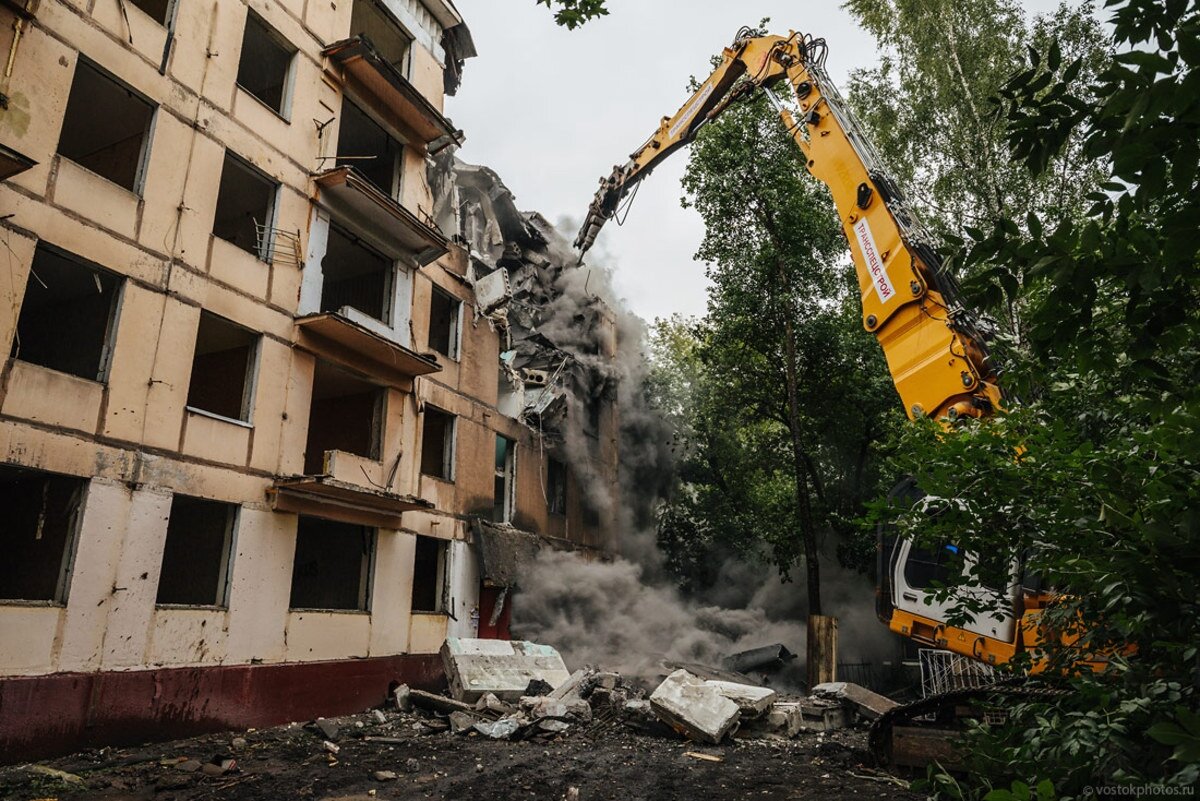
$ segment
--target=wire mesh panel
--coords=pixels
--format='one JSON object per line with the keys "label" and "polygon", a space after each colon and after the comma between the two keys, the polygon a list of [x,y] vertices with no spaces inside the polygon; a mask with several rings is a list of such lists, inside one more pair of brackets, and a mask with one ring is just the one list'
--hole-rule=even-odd
{"label": "wire mesh panel", "polygon": [[950,652],[933,649],[920,649],[918,653],[923,697],[961,689],[970,689],[987,685],[995,682],[995,671],[991,666],[964,656]]}

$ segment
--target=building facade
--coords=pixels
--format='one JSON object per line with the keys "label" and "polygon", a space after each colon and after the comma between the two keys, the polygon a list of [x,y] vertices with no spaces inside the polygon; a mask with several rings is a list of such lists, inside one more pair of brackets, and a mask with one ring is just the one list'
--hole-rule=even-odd
{"label": "building facade", "polygon": [[[466,25],[449,0],[2,0],[0,34],[6,67],[0,88],[0,226],[8,269],[0,271],[0,337],[10,344],[0,380],[0,753],[8,761],[67,749],[344,713],[382,701],[393,683],[433,685],[441,679],[437,651],[446,636],[505,635],[517,553],[531,543],[598,549],[613,541],[605,522],[615,501],[617,411],[595,375],[616,348],[611,316],[591,301],[590,345],[562,348],[520,322],[556,296],[549,232],[507,202],[491,207],[498,181],[481,192],[473,168],[452,162],[463,136],[441,112],[473,51]],[[515,280],[535,274],[549,282],[536,291]]]}

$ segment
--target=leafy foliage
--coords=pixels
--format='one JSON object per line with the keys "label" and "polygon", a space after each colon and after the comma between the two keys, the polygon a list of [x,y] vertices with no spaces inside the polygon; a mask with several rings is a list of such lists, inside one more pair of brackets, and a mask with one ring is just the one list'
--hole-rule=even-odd
{"label": "leafy foliage", "polygon": [[[995,107],[1004,117],[1012,159],[1037,180],[1055,171],[1056,160],[1072,147],[1108,175],[1077,216],[1051,212],[1001,216],[986,235],[976,230],[959,258],[976,278],[968,286],[983,303],[1021,303],[1028,326],[1028,349],[1012,352],[1005,384],[1013,394],[1006,415],[945,431],[932,424],[907,428],[896,440],[894,468],[911,473],[934,500],[934,513],[876,511],[926,542],[953,541],[972,553],[1022,553],[1026,572],[1062,594],[1041,616],[1048,637],[1042,654],[1050,675],[1066,676],[1070,692],[1054,700],[1020,704],[1010,710],[1007,725],[977,727],[971,739],[974,781],[963,793],[972,797],[1016,782],[1050,782],[1059,798],[1078,798],[1097,785],[1193,786],[1200,778],[1200,588],[1200,359],[1196,351],[1200,325],[1200,185],[1200,76],[1200,4],[1194,0],[1109,0],[1118,53],[1098,72],[1054,42],[1028,50],[1028,61],[1001,87]],[[960,574],[952,584],[979,587],[987,576]],[[1020,797],[1013,789],[992,791],[991,798]]]}
{"label": "leafy foliage", "polygon": [[591,20],[609,14],[606,5],[606,0],[536,0],[538,4],[543,5],[553,10],[556,23],[573,30]]}
{"label": "leafy foliage", "polygon": [[705,128],[693,146],[684,184],[687,200],[705,219],[706,235],[697,254],[712,281],[707,315],[700,321],[659,321],[655,334],[664,408],[676,410],[680,447],[684,452],[681,493],[663,511],[659,539],[679,572],[697,586],[712,578],[711,550],[732,549],[745,555],[765,552],[785,576],[799,563],[807,571],[811,606],[819,585],[816,553],[840,543],[846,560],[865,565],[871,547],[852,522],[881,485],[872,443],[881,437],[886,416],[895,411],[895,399],[877,343],[862,331],[856,289],[841,233],[825,188],[808,177],[802,154],[762,97],[733,108]]}

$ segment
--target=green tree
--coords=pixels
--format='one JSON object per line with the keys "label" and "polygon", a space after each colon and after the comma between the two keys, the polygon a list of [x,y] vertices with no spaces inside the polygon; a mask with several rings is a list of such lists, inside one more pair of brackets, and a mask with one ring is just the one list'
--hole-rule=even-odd
{"label": "green tree", "polygon": [[[684,459],[682,496],[664,511],[662,538],[674,555],[697,543],[729,543],[748,553],[765,549],[784,574],[802,563],[810,613],[821,614],[820,552],[823,539],[852,533],[863,502],[878,490],[879,480],[871,447],[898,406],[877,343],[861,329],[856,282],[826,188],[808,176],[803,156],[763,97],[734,107],[704,129],[693,146],[684,182],[687,200],[703,217],[707,230],[696,259],[705,262],[712,285],[706,318],[694,323],[659,323],[658,339],[691,373],[683,392],[687,410],[680,428]],[[675,567],[694,574],[696,562]],[[676,379],[665,383],[678,389],[686,384]]]}
{"label": "green tree", "polygon": [[[1108,46],[1090,3],[1064,4],[1053,14],[1028,20],[1016,0],[847,0],[843,7],[878,41],[881,62],[877,68],[853,71],[846,96],[888,168],[892,170],[943,244],[954,243],[966,226],[987,229],[1001,217],[1023,224],[1029,213],[1057,218],[1079,217],[1087,207],[1086,197],[1103,178],[1101,166],[1082,146],[1082,134],[1071,133],[1046,170],[1035,175],[1009,156],[1005,141],[1006,119],[993,99],[1010,76],[1020,69],[1028,47],[1044,50],[1054,41],[1066,58],[1079,60],[1082,76],[1095,76],[1106,61]],[[1024,331],[1020,304],[993,308],[1007,333],[1023,345]]]}
{"label": "green tree", "polygon": [[[1067,675],[1069,692],[1051,700],[1016,705],[1005,726],[978,728],[969,744],[975,763],[973,796],[1015,781],[1049,781],[1062,798],[1081,797],[1089,786],[1118,784],[1193,787],[1200,778],[1200,391],[1200,254],[1195,232],[1200,225],[1200,72],[1200,4],[1194,0],[1115,0],[1110,3],[1118,53],[1096,75],[1053,43],[1037,51],[999,91],[1011,158],[1036,180],[1050,172],[1065,149],[1075,147],[1109,173],[1081,215],[1003,217],[961,257],[975,276],[978,295],[997,303],[1022,302],[1029,322],[1030,346],[1005,377],[1015,396],[1006,415],[944,431],[932,424],[905,429],[896,448],[895,469],[912,472],[933,500],[923,509],[900,513],[898,523],[913,536],[932,542],[949,537],[973,553],[1022,553],[1026,570],[1062,594],[1042,616],[1049,630],[1069,636],[1049,639],[1043,653],[1053,675]],[[1100,657],[1106,663],[1103,671],[1075,670],[1082,662]],[[959,577],[952,584],[987,583],[976,575]]]}

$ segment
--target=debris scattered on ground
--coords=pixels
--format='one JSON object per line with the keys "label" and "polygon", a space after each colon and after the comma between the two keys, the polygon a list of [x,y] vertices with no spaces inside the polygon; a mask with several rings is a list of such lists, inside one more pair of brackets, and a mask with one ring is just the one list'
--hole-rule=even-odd
{"label": "debris scattered on ground", "polygon": [[[386,704],[351,717],[320,719],[267,730],[209,736],[114,758],[107,748],[90,763],[82,758],[20,768],[29,786],[43,792],[12,793],[12,769],[0,769],[0,797],[22,799],[71,797],[117,801],[169,792],[176,801],[293,797],[302,786],[316,799],[470,797],[478,801],[526,796],[561,801],[573,787],[589,799],[634,797],[603,777],[634,760],[648,776],[671,772],[677,797],[733,798],[743,784],[773,793],[790,782],[790,774],[758,786],[754,782],[782,754],[803,753],[820,772],[810,785],[829,795],[842,792],[828,772],[841,766],[857,768],[860,792],[876,795],[884,779],[862,764],[864,732],[846,726],[872,718],[894,702],[857,685],[842,682],[819,686],[813,696],[790,695],[734,672],[698,665],[649,676],[629,676],[588,667],[568,672],[554,649],[532,643],[481,644],[461,639],[442,650],[448,667],[457,670],[460,699],[398,685]],[[540,765],[553,747],[571,754],[569,765],[553,769]],[[727,776],[728,785],[699,778],[715,769]],[[597,782],[581,787],[587,763],[595,767]]]}

